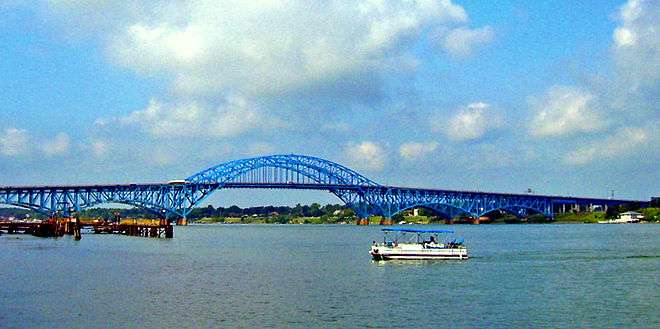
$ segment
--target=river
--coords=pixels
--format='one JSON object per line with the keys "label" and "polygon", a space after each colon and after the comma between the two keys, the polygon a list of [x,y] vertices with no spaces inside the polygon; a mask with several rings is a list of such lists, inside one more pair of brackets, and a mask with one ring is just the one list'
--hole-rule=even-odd
{"label": "river", "polygon": [[209,328],[230,327],[364,328],[401,327],[430,328],[570,328],[583,327],[606,328],[660,328],[660,225],[522,225],[438,225],[433,227],[454,229],[465,240],[472,258],[465,261],[372,262],[368,253],[371,241],[381,239],[380,227],[347,225],[194,225],[176,228],[174,240],[86,234],[80,242],[70,238],[46,239],[22,235],[0,235],[0,328]]}

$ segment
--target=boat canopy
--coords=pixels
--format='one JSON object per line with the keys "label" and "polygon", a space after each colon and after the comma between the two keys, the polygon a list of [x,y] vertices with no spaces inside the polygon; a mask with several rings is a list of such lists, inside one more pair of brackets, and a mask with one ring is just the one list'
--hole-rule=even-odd
{"label": "boat canopy", "polygon": [[454,231],[450,230],[428,229],[403,228],[395,227],[393,228],[383,228],[382,231],[387,232],[398,232],[417,233],[454,233]]}

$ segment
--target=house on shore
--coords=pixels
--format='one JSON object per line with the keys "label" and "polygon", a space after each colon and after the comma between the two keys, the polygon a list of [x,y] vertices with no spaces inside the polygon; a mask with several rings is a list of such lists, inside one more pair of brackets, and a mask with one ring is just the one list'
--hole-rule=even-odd
{"label": "house on shore", "polygon": [[640,222],[644,217],[642,213],[632,211],[629,211],[619,214],[619,218],[605,221],[599,221],[599,223],[612,224],[636,223]]}

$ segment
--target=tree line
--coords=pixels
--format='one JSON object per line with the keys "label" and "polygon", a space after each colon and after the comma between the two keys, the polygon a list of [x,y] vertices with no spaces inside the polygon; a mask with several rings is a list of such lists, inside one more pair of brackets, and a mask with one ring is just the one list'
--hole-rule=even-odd
{"label": "tree line", "polygon": [[[313,203],[310,205],[304,205],[298,204],[294,207],[286,206],[263,206],[242,208],[235,205],[228,207],[215,207],[211,205],[203,207],[194,208],[187,218],[192,221],[204,218],[239,218],[247,216],[268,217],[284,216],[296,218],[301,217],[348,216],[353,214],[352,210],[344,205],[336,204],[328,204],[323,206],[317,203]],[[81,211],[79,216],[83,218],[97,218],[107,220],[112,220],[117,217],[124,218],[143,218],[147,219],[151,218],[155,219],[159,217],[152,212],[139,208],[92,208]],[[0,208],[0,217],[5,218],[13,217],[18,219],[33,218],[44,219],[45,215],[34,211],[17,208]]]}

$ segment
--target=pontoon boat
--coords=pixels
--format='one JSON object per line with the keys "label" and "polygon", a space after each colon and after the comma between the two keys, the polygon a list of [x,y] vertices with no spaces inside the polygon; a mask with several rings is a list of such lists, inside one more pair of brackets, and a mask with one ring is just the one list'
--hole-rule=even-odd
{"label": "pontoon boat", "polygon": [[455,239],[440,243],[438,239],[438,234],[445,233],[455,233],[450,230],[419,229],[411,228],[383,228],[385,235],[382,243],[373,242],[370,252],[374,260],[415,259],[468,259],[467,249],[462,238],[460,239]]}

